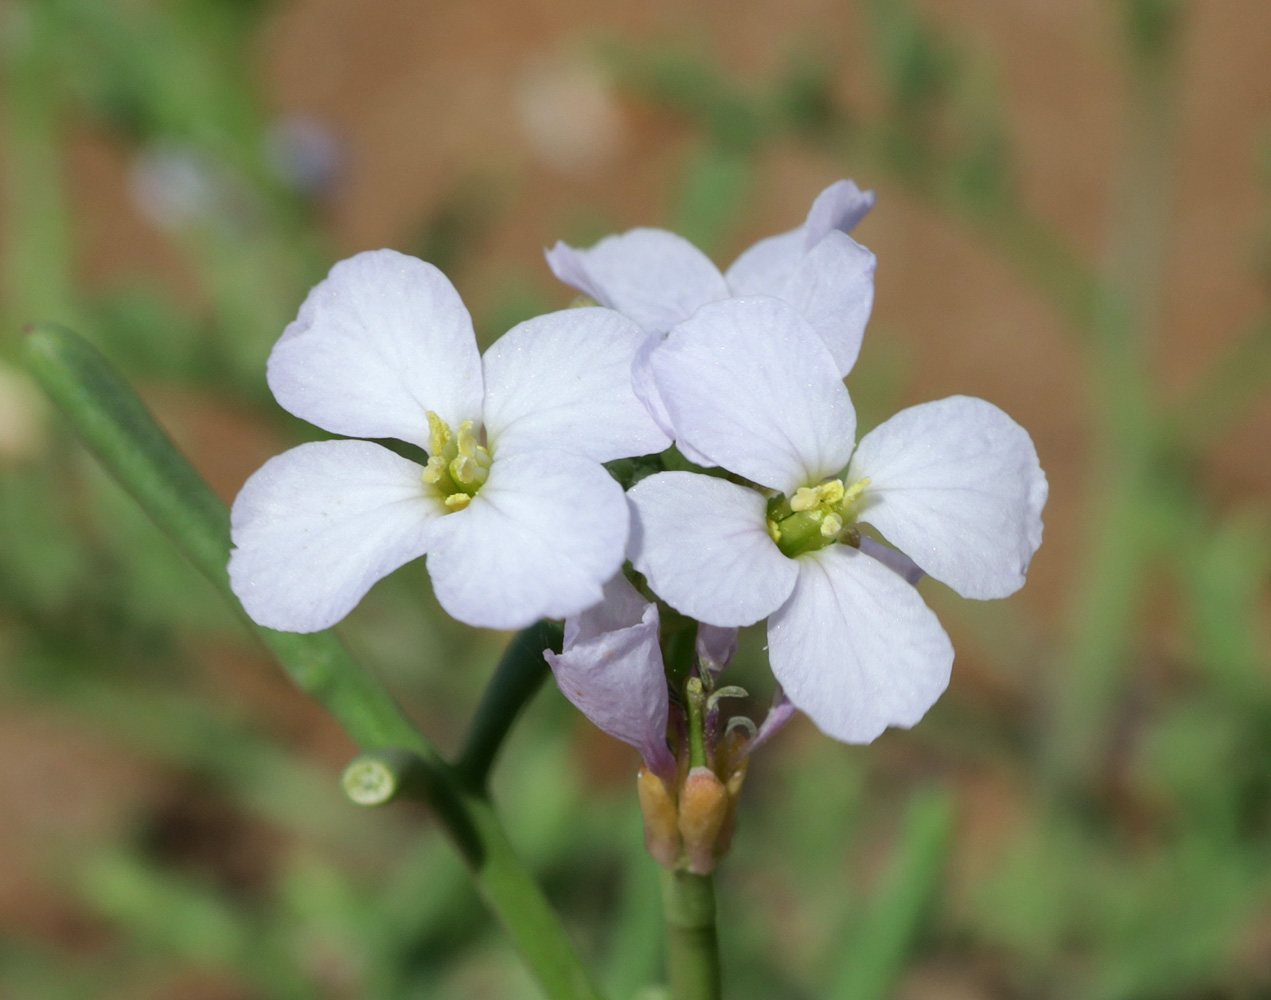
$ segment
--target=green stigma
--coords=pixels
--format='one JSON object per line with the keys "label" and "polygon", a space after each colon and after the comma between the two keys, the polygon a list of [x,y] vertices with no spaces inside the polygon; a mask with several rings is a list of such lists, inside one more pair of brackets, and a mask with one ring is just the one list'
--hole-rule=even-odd
{"label": "green stigma", "polygon": [[846,486],[842,480],[832,479],[810,486],[800,487],[789,498],[779,494],[768,502],[767,524],[770,535],[783,553],[790,558],[818,550],[836,542],[859,547],[860,533],[852,524],[855,519],[855,509],[870,480],[865,478]]}
{"label": "green stigma", "polygon": [[422,475],[426,489],[439,499],[450,512],[464,509],[487,479],[492,460],[489,450],[481,444],[474,430],[472,421],[463,421],[456,434],[434,411],[427,411],[430,431],[430,457]]}

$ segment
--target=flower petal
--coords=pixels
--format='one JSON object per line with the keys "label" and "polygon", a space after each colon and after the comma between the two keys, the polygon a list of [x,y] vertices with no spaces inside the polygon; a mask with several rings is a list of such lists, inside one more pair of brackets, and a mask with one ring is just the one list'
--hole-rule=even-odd
{"label": "flower petal", "polygon": [[577,644],[588,642],[607,632],[635,626],[642,620],[648,602],[622,573],[618,573],[604,584],[602,598],[598,603],[567,619],[565,624],[563,648],[567,650]]}
{"label": "flower petal", "polygon": [[818,195],[810,209],[803,228],[805,233],[805,249],[810,250],[832,231],[850,233],[855,227],[875,205],[876,197],[873,191],[861,191],[853,180],[844,179],[831,184]]}
{"label": "flower petal", "polygon": [[723,628],[711,625],[698,624],[695,651],[704,669],[717,676],[730,665],[737,651],[740,631],[736,628]]}
{"label": "flower petal", "polygon": [[[668,694],[659,642],[659,618],[657,605],[641,601],[641,613],[633,623],[616,629],[607,627],[611,622],[588,619],[608,617],[613,610],[590,609],[567,621],[567,631],[572,626],[587,639],[566,644],[560,655],[548,650],[543,653],[563,694],[602,731],[637,748],[652,771],[673,781],[676,763],[667,746]],[[636,598],[640,597],[623,577],[618,577]]]}
{"label": "flower petal", "polygon": [[510,453],[506,446],[496,454],[488,479],[467,508],[440,519],[430,540],[429,567],[436,596],[444,609],[458,620],[479,627],[507,629],[524,628],[540,618],[566,618],[601,601],[604,583],[616,573],[623,561],[629,517],[621,487],[599,464],[569,452],[548,449]]}
{"label": "flower petal", "polygon": [[749,299],[732,299],[703,307],[694,317],[677,326],[650,358],[655,380],[678,438],[726,469],[785,493],[841,472],[852,452],[856,416],[833,359],[818,335],[790,305],[773,298],[760,297]]}
{"label": "flower petal", "polygon": [[481,365],[469,314],[449,280],[432,265],[389,249],[362,253],[336,264],[304,301],[297,319],[287,327],[268,360],[268,383],[279,403],[293,414],[330,432],[359,437],[392,437],[426,447],[429,440],[428,410],[434,411],[454,428],[467,419],[479,420],[483,393]]}
{"label": "flower petal", "polygon": [[664,472],[643,479],[626,493],[634,511],[630,555],[636,569],[645,575],[651,588],[674,608],[702,623],[726,627],[752,624],[770,613],[787,598],[797,576],[797,565],[781,553],[766,532],[766,499],[754,490],[714,477],[688,472]]}
{"label": "flower petal", "polygon": [[515,326],[486,351],[483,359],[485,388],[484,424],[492,446],[520,449],[551,448],[574,452],[599,462],[663,451],[670,443],[669,435],[664,434],[633,390],[632,373],[634,354],[651,337],[616,311],[599,308],[576,308],[540,316]]}
{"label": "flower petal", "polygon": [[873,206],[875,201],[873,192],[862,192],[851,180],[840,180],[823,190],[814,201],[804,225],[781,234],[758,241],[739,256],[724,274],[733,296],[770,295],[785,298],[789,282],[804,257],[831,232],[849,233]]}
{"label": "flower petal", "polygon": [[833,230],[804,256],[792,275],[785,290],[778,296],[797,308],[808,320],[828,347],[836,362],[840,376],[847,376],[857,360],[873,303],[876,260],[873,253],[843,233]]}
{"label": "flower petal", "polygon": [[1029,434],[996,406],[978,398],[956,396],[903,410],[865,436],[851,460],[849,480],[870,479],[859,519],[871,524],[929,574],[967,598],[988,599],[1008,596],[1023,586],[1026,570],[1043,537],[1041,515],[1049,489]]}
{"label": "flower petal", "polygon": [[[637,352],[632,367],[632,382],[635,393],[659,427],[669,439],[674,440],[673,425],[653,376],[652,365],[652,355],[663,342],[663,337],[656,335],[651,335]],[[702,468],[715,468],[715,463],[682,440],[675,443],[683,457]]]}
{"label": "flower petal", "polygon": [[953,658],[953,647],[933,612],[926,606],[917,590],[881,563],[847,546],[835,545],[798,560],[799,577],[790,599],[768,620],[770,666],[788,698],[829,736],[851,743],[869,743],[890,726],[912,727],[948,686]]}
{"label": "flower petal", "polygon": [[640,228],[605,238],[589,249],[581,250],[559,242],[546,255],[550,268],[560,280],[635,321],[649,333],[664,332],[708,302],[729,296],[728,287],[715,265],[691,243],[676,234],[660,229]]}
{"label": "flower petal", "polygon": [[231,515],[232,550],[229,565],[230,584],[250,617],[260,625],[285,631],[311,632],[327,628],[342,619],[380,578],[425,552],[430,523],[439,515],[439,506],[422,492],[421,467],[375,444],[359,441],[309,442],[271,459],[247,480],[234,502]]}
{"label": "flower petal", "polygon": [[804,226],[760,240],[744,251],[725,272],[725,277],[732,295],[739,297],[759,295],[782,296],[792,275],[806,252],[806,234]]}

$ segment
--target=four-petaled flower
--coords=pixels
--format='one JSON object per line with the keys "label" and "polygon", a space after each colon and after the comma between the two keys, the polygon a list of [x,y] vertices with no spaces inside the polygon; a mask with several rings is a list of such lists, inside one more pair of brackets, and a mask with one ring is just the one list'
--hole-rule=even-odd
{"label": "four-petaled flower", "polygon": [[629,516],[622,489],[599,463],[662,450],[669,442],[631,390],[632,357],[647,337],[635,324],[607,308],[576,309],[545,315],[513,327],[481,357],[468,313],[450,282],[433,265],[384,249],[344,260],[310,294],[272,352],[268,368],[269,385],[283,408],[331,433],[365,438],[394,438],[428,451],[423,465],[369,441],[337,440],[304,444],[270,460],[247,481],[232,507],[231,584],[250,615],[259,624],[296,633],[324,629],[344,617],[378,579],[425,552],[436,597],[450,615],[471,625],[518,629],[542,617],[563,618],[595,604],[622,562]]}
{"label": "four-petaled flower", "polygon": [[635,511],[630,552],[634,565],[666,603],[696,620],[719,626],[743,626],[767,618],[770,666],[789,699],[830,736],[850,742],[870,742],[889,725],[912,726],[948,684],[954,652],[942,628],[893,557],[874,558],[885,549],[862,534],[858,525],[867,522],[926,572],[967,598],[1002,598],[1017,590],[1040,540],[1047,485],[1029,435],[999,409],[982,400],[958,396],[905,409],[855,443],[855,413],[833,356],[807,320],[782,300],[734,298],[702,307],[652,352],[649,369],[679,440],[753,486],[693,472],[661,472],[642,480],[627,493]]}
{"label": "four-petaled flower", "polygon": [[[814,201],[802,227],[758,241],[740,255],[723,275],[706,255],[682,237],[664,230],[643,227],[605,238],[589,249],[576,249],[560,241],[546,255],[555,276],[598,302],[631,318],[649,333],[664,334],[706,304],[732,297],[762,295],[780,298],[799,311],[823,340],[834,359],[840,376],[846,376],[855,365],[872,307],[875,256],[847,235],[874,206],[874,192],[863,192],[850,180],[839,180],[822,191]],[[665,432],[673,434],[673,427],[649,373],[647,360],[657,341],[652,339],[637,356],[633,374],[636,391]],[[694,451],[690,442],[676,440],[681,451],[700,466],[712,465],[708,457]]]}

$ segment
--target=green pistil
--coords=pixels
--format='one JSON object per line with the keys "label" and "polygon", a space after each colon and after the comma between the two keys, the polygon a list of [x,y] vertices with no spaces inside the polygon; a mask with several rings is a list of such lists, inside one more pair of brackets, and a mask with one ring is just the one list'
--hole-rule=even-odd
{"label": "green pistil", "polygon": [[859,546],[860,534],[852,525],[856,506],[870,480],[863,479],[847,487],[839,479],[831,479],[812,486],[800,487],[788,498],[781,494],[768,502],[767,519],[769,532],[782,552],[790,558],[818,550],[836,542]]}
{"label": "green pistil", "polygon": [[465,508],[487,479],[492,460],[489,450],[480,443],[471,421],[465,421],[456,433],[435,413],[430,410],[427,414],[430,427],[430,457],[421,477],[425,485],[452,512]]}

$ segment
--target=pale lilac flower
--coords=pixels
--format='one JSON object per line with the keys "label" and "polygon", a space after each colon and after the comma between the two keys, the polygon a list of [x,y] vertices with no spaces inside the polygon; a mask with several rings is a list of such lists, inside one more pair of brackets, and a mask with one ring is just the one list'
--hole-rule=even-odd
{"label": "pale lilac flower", "polygon": [[450,282],[429,263],[382,249],[342,261],[310,294],[270,355],[267,379],[276,398],[288,411],[332,433],[369,438],[393,438],[421,447],[431,455],[425,467],[370,441],[336,440],[304,444],[270,460],[247,481],[232,508],[231,586],[256,623],[286,631],[307,632],[329,627],[348,613],[376,581],[401,565],[426,553],[434,590],[443,608],[460,621],[491,628],[520,628],[542,617],[566,617],[594,604],[622,562],[629,518],[621,489],[599,462],[662,450],[668,442],[630,390],[631,357],[647,335],[610,309],[576,309],[539,317],[513,328],[480,357],[468,313]]}
{"label": "pale lilac flower", "polygon": [[[676,763],[667,745],[669,711],[668,690],[659,640],[660,621],[657,605],[645,600],[623,574],[618,574],[605,585],[603,601],[566,621],[562,652],[544,651],[562,693],[602,731],[638,749],[650,770],[674,785]],[[696,639],[696,653],[705,670],[717,675],[730,663],[737,647],[737,629],[700,625]]]}
{"label": "pale lilac flower", "polygon": [[742,253],[723,275],[701,251],[679,235],[661,229],[639,228],[603,239],[590,249],[576,249],[560,241],[545,255],[554,274],[562,281],[632,319],[650,333],[665,333],[707,303],[735,296],[769,295],[784,300],[800,311],[823,338],[845,376],[855,362],[872,305],[875,256],[847,235],[875,204],[874,192],[862,192],[851,180],[841,180],[827,187],[815,200],[802,227],[761,240]]}
{"label": "pale lilac flower", "polygon": [[[843,377],[856,363],[873,303],[874,255],[847,235],[875,204],[874,192],[863,192],[850,180],[839,180],[818,194],[802,227],[752,244],[722,275],[706,255],[684,238],[663,229],[641,228],[605,238],[589,249],[576,249],[559,241],[545,256],[556,278],[634,320],[649,333],[664,334],[708,303],[737,296],[769,295],[784,300],[801,312],[827,345]],[[671,423],[648,370],[648,357],[659,341],[651,339],[637,356],[633,374],[636,391],[664,431],[672,435]],[[704,467],[713,464],[685,441],[676,440],[682,453]]]}
{"label": "pale lilac flower", "polygon": [[805,319],[785,302],[758,296],[710,304],[676,328],[651,357],[650,369],[678,436],[726,470],[757,485],[756,489],[726,479],[688,472],[659,472],[628,491],[635,512],[630,557],[656,593],[683,614],[717,626],[743,626],[768,617],[769,662],[787,697],[827,734],[849,742],[869,742],[890,725],[911,726],[947,687],[954,652],[937,619],[904,575],[908,562],[885,565],[877,542],[866,545],[857,524],[869,523],[926,572],[965,597],[1002,598],[1018,589],[1040,540],[1047,483],[1027,432],[986,401],[958,396],[905,409],[855,443],[856,416],[835,360]]}

